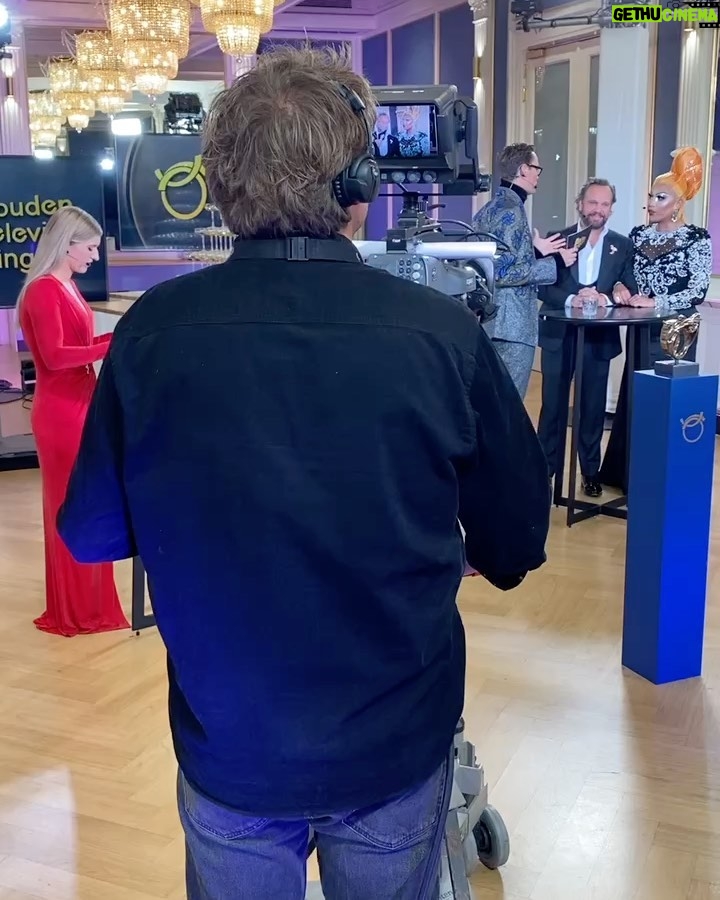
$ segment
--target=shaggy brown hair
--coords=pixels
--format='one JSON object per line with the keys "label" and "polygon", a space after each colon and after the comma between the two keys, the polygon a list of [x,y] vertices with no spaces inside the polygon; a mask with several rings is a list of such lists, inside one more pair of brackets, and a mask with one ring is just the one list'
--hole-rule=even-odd
{"label": "shaggy brown hair", "polygon": [[502,179],[511,182],[517,178],[522,165],[531,165],[535,151],[534,146],[526,143],[516,143],[506,146],[500,153],[498,159],[498,164],[499,174]]}
{"label": "shaggy brown hair", "polygon": [[[297,235],[333,236],[349,222],[350,217],[333,196],[332,181],[368,144],[368,128],[372,131],[375,120],[375,104],[369,84],[363,77],[353,72],[344,56],[333,51],[283,48],[261,55],[257,66],[217,96],[211,106],[205,128],[203,154],[209,191],[227,226],[239,237]],[[355,91],[366,105],[367,126],[338,91],[338,83]]]}

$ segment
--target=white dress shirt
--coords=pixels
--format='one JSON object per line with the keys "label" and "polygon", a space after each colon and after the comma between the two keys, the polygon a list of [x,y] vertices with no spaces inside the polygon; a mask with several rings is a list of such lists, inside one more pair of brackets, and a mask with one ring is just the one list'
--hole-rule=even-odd
{"label": "white dress shirt", "polygon": [[388,144],[389,132],[376,132],[374,135],[374,140],[378,148],[378,155],[383,158],[388,156],[389,149]]}
{"label": "white dress shirt", "polygon": [[[592,246],[589,239],[583,248],[579,251],[577,260],[578,272],[578,281],[581,287],[595,285],[598,279],[603,249],[604,239],[608,231],[607,224],[603,229],[598,239]],[[575,296],[573,293],[566,300],[566,306],[570,306]],[[581,231],[583,226],[578,225],[577,231]]]}

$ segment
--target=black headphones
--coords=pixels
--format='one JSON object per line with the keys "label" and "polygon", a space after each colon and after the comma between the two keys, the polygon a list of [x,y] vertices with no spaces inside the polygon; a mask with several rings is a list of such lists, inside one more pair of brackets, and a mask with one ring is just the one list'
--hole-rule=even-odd
{"label": "black headphones", "polygon": [[345,85],[337,84],[337,91],[346,100],[353,111],[362,120],[367,131],[368,144],[366,150],[352,161],[332,182],[333,193],[337,201],[344,209],[359,203],[370,203],[377,198],[380,187],[380,170],[374,154],[372,135],[365,114],[366,106],[357,93]]}

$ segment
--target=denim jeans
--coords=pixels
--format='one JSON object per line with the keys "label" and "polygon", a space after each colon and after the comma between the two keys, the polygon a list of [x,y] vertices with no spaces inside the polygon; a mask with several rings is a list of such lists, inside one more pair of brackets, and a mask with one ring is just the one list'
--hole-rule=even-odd
{"label": "denim jeans", "polygon": [[439,896],[439,867],[453,779],[453,761],[451,753],[438,771],[425,783],[404,794],[374,807],[310,819],[278,820],[250,817],[211,801],[192,788],[180,773],[178,780],[178,806],[186,838],[187,900],[304,900],[306,891],[306,865],[312,833],[317,849],[323,892],[326,900],[436,900]]}

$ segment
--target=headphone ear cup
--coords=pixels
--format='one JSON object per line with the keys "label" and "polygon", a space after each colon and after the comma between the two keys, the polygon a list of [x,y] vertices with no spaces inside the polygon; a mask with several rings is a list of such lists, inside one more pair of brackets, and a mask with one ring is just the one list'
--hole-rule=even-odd
{"label": "headphone ear cup", "polygon": [[333,189],[336,200],[343,208],[347,208],[358,203],[371,203],[377,198],[380,187],[380,171],[376,160],[372,154],[363,154],[352,162],[333,182]]}

